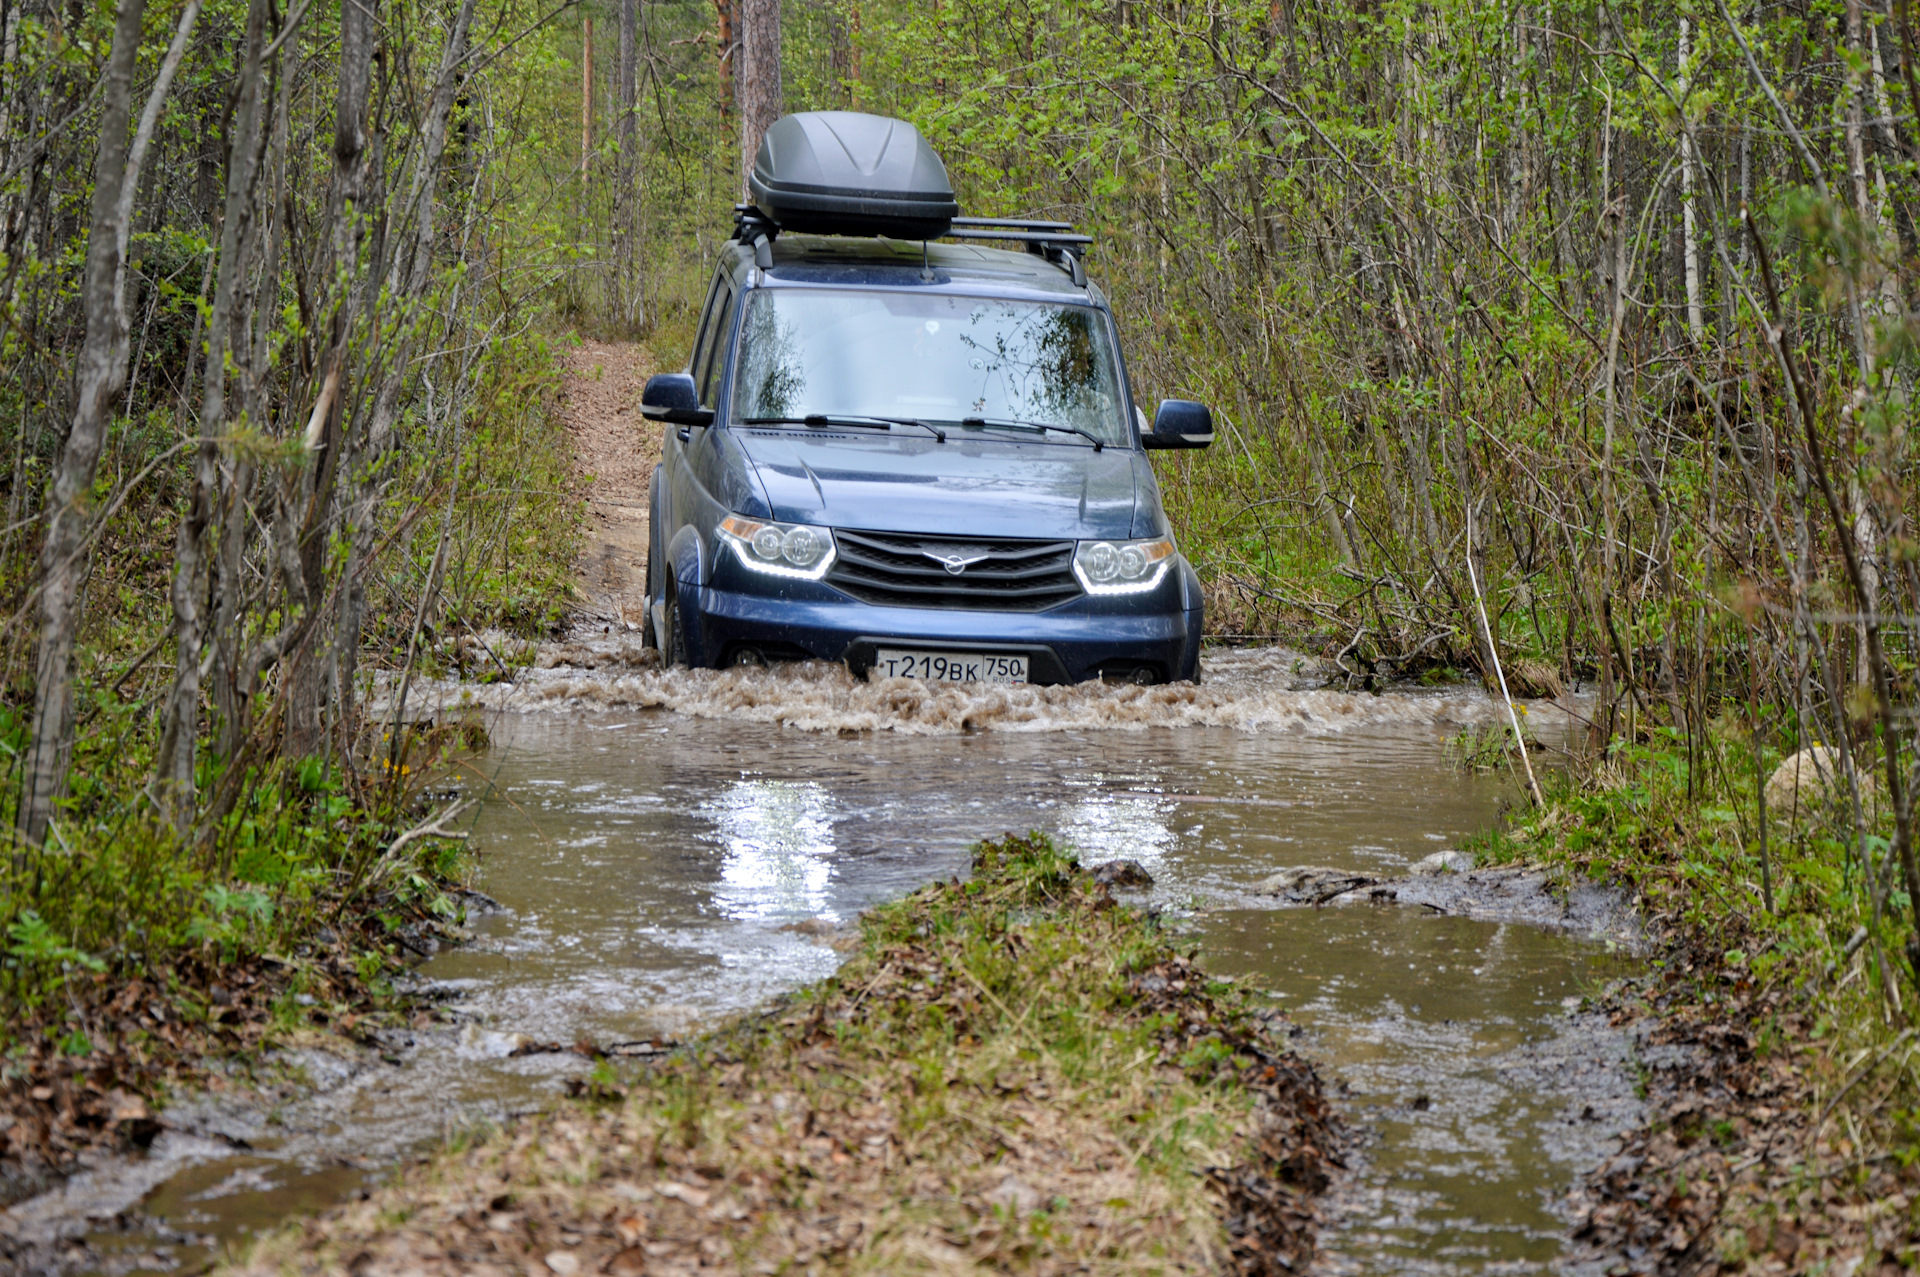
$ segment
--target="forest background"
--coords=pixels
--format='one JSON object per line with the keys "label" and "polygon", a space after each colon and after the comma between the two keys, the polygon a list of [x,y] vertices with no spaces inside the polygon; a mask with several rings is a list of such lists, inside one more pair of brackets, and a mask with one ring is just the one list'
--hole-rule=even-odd
{"label": "forest background", "polygon": [[[440,887],[456,867],[421,783],[456,740],[365,711],[422,673],[510,678],[529,641],[564,623],[581,507],[551,408],[556,346],[574,332],[646,337],[668,365],[682,355],[756,128],[781,109],[856,108],[913,119],[946,158],[968,214],[1061,217],[1091,232],[1143,399],[1181,394],[1214,404],[1221,442],[1157,462],[1181,543],[1207,583],[1214,631],[1313,644],[1353,687],[1470,674],[1519,694],[1590,693],[1591,725],[1492,848],[1619,874],[1745,979],[1808,990],[1837,1058],[1888,1066],[1866,1098],[1884,1137],[1908,1145],[1920,879],[1913,847],[1916,615],[1920,615],[1911,395],[1920,360],[1920,41],[1907,0],[1714,1],[1362,0],[1086,0],[610,0],[121,0],[121,4],[0,0],[0,663],[8,850],[0,909],[11,1075],[124,1047],[104,1006],[130,980],[176,991],[189,1019],[216,1015],[190,992],[205,971],[352,921],[370,940],[451,908]],[[1781,761],[1797,755],[1802,780],[1766,795]],[[1510,737],[1474,756],[1519,768]]]}

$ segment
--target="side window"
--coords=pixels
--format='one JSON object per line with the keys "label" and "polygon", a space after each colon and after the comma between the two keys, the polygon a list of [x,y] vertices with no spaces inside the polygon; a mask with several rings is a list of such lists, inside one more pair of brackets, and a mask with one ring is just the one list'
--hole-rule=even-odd
{"label": "side window", "polygon": [[730,282],[723,281],[714,299],[706,332],[703,338],[698,363],[693,372],[703,405],[711,407],[719,378],[719,370],[723,360],[727,337],[732,327],[734,292]]}
{"label": "side window", "polygon": [[702,309],[701,316],[696,332],[695,344],[689,360],[688,369],[698,385],[702,366],[716,326],[715,317],[721,300],[725,295],[724,278],[716,274]]}

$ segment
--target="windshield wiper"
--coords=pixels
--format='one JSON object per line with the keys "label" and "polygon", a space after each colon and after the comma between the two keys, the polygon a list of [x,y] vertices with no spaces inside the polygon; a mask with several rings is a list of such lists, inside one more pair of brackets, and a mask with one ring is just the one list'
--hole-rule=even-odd
{"label": "windshield wiper", "polygon": [[781,425],[803,425],[811,427],[853,427],[890,429],[895,425],[915,426],[928,430],[941,444],[947,440],[945,432],[927,422],[912,418],[881,417],[853,414],[808,414],[802,417],[769,416],[742,418],[740,424],[750,426]]}
{"label": "windshield wiper", "polygon": [[1042,432],[1050,430],[1077,435],[1090,441],[1096,453],[1104,448],[1105,442],[1091,432],[1075,427],[1051,423],[1005,418],[988,418],[970,415],[961,420],[961,426],[979,428],[985,427],[1016,428]]}

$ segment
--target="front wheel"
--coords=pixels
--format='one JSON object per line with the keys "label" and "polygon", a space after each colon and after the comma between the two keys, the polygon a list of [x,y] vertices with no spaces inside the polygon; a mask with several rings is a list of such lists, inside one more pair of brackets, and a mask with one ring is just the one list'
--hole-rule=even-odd
{"label": "front wheel", "polygon": [[675,590],[669,589],[665,604],[665,621],[664,625],[666,645],[663,654],[667,666],[683,667],[689,665],[689,650],[685,635],[683,619]]}
{"label": "front wheel", "polygon": [[647,649],[657,649],[660,644],[654,621],[653,609],[657,588],[654,560],[650,538],[648,555],[645,570],[644,618],[642,626],[642,648]]}

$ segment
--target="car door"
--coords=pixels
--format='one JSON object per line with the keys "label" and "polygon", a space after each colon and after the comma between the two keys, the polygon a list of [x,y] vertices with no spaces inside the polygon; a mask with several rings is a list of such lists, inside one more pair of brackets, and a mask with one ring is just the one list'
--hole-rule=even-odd
{"label": "car door", "polygon": [[[667,425],[661,460],[652,488],[654,513],[649,576],[650,594],[664,586],[665,574],[650,565],[666,563],[667,548],[698,506],[689,503],[689,451],[698,434],[692,428]],[[721,326],[719,317],[726,311],[731,289],[724,262],[716,272],[703,306],[687,371],[700,387],[713,364],[712,349]]]}
{"label": "car door", "polygon": [[[717,518],[717,502],[706,480],[713,427],[669,426],[663,460],[671,519],[662,522],[663,550],[670,558],[676,551],[673,543],[682,528],[691,525],[703,544]],[[704,406],[713,409],[732,326],[735,291],[728,271],[723,263],[710,290],[689,370]]]}

